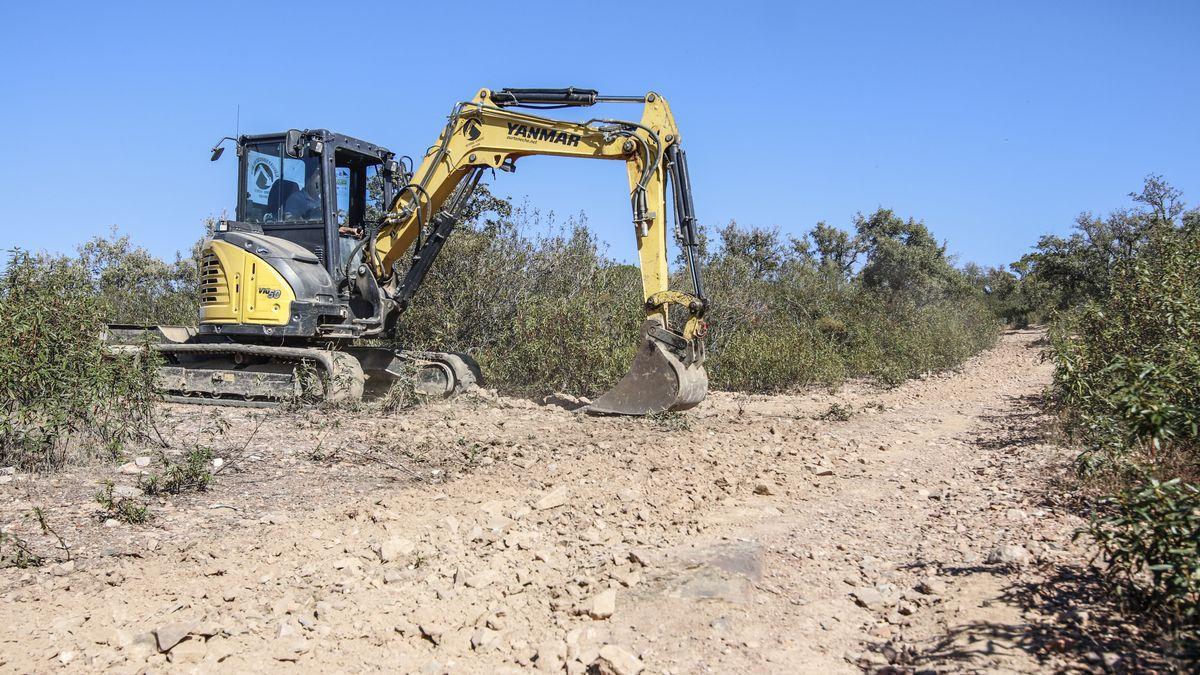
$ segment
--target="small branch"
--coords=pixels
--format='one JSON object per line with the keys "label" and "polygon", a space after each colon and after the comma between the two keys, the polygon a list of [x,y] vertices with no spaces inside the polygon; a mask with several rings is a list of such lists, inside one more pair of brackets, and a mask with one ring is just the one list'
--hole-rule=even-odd
{"label": "small branch", "polygon": [[63,551],[68,562],[73,559],[71,551],[59,533],[50,526],[43,510],[41,507],[34,507],[33,511],[44,535],[46,534],[54,536],[57,541],[58,545]]}

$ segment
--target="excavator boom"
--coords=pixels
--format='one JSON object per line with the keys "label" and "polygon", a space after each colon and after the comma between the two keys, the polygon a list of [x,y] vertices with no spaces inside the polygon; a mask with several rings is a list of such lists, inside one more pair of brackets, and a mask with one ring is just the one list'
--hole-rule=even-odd
{"label": "excavator boom", "polygon": [[[407,306],[452,231],[484,169],[514,171],[519,158],[536,155],[624,161],[626,165],[634,235],[638,252],[646,314],[641,343],[629,374],[590,406],[591,413],[638,414],[691,408],[703,399],[708,386],[704,366],[704,314],[707,308],[700,279],[696,225],[685,156],[676,124],[666,100],[653,92],[641,97],[603,97],[591,89],[481,89],[473,99],[455,106],[437,142],[428,151],[409,182],[402,186],[371,246],[373,272],[400,312]],[[637,122],[597,118],[580,123],[539,117],[516,108],[552,108],[589,106],[601,102],[643,103],[642,116]],[[668,186],[674,194],[675,233],[687,263],[692,293],[669,290],[667,204]],[[672,331],[669,308],[678,306],[686,316],[682,330]],[[412,264],[404,275],[392,272],[407,251],[413,250]]]}

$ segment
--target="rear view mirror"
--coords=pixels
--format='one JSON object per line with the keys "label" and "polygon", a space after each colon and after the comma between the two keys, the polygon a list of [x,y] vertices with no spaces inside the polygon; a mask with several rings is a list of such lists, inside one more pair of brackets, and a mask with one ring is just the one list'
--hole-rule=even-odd
{"label": "rear view mirror", "polygon": [[291,129],[286,134],[284,145],[287,156],[295,158],[300,158],[303,154],[304,148],[302,131]]}
{"label": "rear view mirror", "polygon": [[214,162],[220,158],[224,151],[224,146],[219,146],[214,148],[213,148],[210,160]]}

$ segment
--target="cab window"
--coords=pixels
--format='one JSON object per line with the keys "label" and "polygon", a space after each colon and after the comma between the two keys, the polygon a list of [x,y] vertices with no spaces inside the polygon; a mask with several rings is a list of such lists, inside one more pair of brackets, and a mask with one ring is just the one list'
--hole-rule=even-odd
{"label": "cab window", "polygon": [[376,226],[382,217],[383,179],[380,173],[381,161],[377,158],[353,152],[340,150],[335,153],[336,220],[339,242],[339,257],[344,268],[367,234],[367,226]]}
{"label": "cab window", "polygon": [[282,142],[247,144],[245,151],[246,170],[242,196],[242,219],[246,222],[263,224],[270,223],[297,223],[320,222],[323,218],[323,198],[321,186],[321,158],[314,156],[295,158],[285,156]]}
{"label": "cab window", "polygon": [[348,151],[339,151],[335,153],[336,219],[339,228],[362,229],[364,225],[378,223],[383,214],[383,178],[380,172],[382,168],[381,162],[376,158]]}

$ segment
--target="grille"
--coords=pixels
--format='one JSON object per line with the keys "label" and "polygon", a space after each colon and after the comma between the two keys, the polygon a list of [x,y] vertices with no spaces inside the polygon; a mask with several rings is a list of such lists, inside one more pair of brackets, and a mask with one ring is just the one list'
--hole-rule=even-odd
{"label": "grille", "polygon": [[229,292],[219,260],[215,254],[208,253],[201,259],[200,280],[200,291],[202,304],[217,304],[224,305],[229,303]]}

